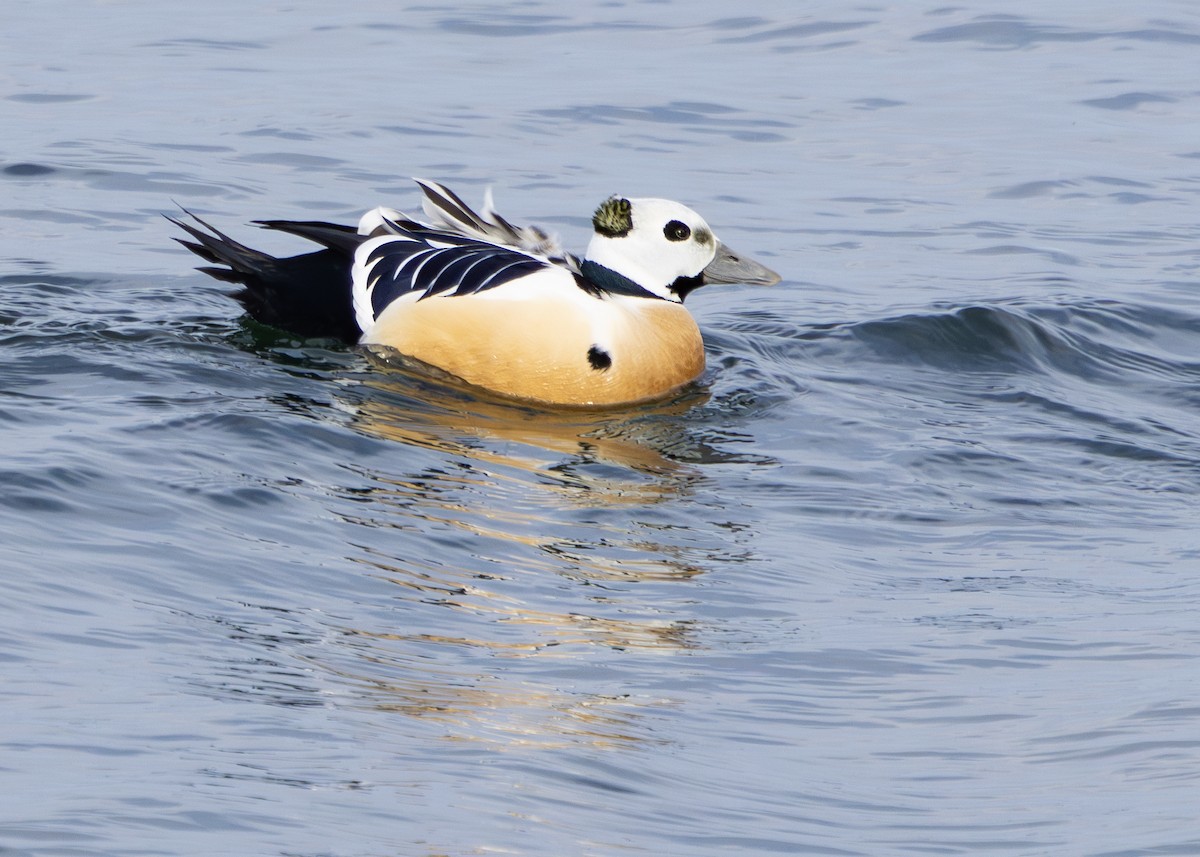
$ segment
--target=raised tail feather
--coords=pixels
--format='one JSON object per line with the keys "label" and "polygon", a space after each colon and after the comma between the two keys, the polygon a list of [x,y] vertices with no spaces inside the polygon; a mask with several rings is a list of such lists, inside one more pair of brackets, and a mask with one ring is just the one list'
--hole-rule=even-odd
{"label": "raised tail feather", "polygon": [[355,248],[364,240],[353,228],[317,222],[265,221],[261,226],[306,238],[324,246],[323,250],[287,258],[276,258],[241,244],[185,209],[184,213],[200,226],[169,216],[168,220],[186,232],[194,240],[174,239],[211,265],[197,268],[221,281],[241,284],[244,288],[233,295],[258,322],[284,329],[303,337],[333,337],[355,343],[361,334],[353,308],[351,270]]}

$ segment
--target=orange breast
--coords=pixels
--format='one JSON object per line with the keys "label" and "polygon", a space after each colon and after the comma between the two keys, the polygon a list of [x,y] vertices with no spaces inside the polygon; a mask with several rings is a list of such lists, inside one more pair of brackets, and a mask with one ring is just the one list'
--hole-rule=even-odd
{"label": "orange breast", "polygon": [[388,307],[363,339],[364,344],[384,345],[450,373],[470,383],[510,397],[562,405],[613,405],[658,398],[698,377],[704,369],[703,343],[697,325],[683,305],[661,300],[639,299],[580,299],[575,294],[550,294],[532,300],[509,300],[486,294],[397,302]]}

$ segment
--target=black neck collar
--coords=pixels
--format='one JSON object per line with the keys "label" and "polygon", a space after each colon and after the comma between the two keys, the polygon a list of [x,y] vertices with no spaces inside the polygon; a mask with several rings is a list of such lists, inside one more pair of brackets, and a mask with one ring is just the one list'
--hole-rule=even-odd
{"label": "black neck collar", "polygon": [[590,260],[584,260],[580,265],[580,272],[584,281],[583,285],[585,289],[589,286],[594,290],[601,293],[658,299],[667,299],[641,286],[631,279],[611,269]]}

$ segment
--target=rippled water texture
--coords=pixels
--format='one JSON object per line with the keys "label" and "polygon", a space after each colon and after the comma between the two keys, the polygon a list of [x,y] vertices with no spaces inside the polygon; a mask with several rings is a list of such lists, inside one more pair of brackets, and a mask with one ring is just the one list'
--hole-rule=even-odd
{"label": "rippled water texture", "polygon": [[[387,4],[104,3],[47,1],[6,6],[0,37],[0,603],[0,853],[7,855],[648,855],[809,854],[1200,855],[1200,303],[1199,11],[1193,2],[1008,4],[827,3]],[[247,225],[254,217],[351,221],[370,206],[416,204],[410,174],[442,179],[476,202],[489,184],[507,217],[545,225],[582,250],[592,207],[611,192],[679,198],[701,211],[724,239],[784,274],[776,288],[711,287],[688,299],[709,343],[709,372],[675,400],[632,411],[548,413],[482,398],[324,342],[300,342],[242,319],[223,285],[196,272],[162,216],[182,204],[237,237],[280,254],[300,245]]]}

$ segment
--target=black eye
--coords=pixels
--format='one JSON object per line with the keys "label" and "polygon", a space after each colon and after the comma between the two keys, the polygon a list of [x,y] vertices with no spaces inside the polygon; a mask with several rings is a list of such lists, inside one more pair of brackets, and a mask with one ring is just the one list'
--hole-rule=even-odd
{"label": "black eye", "polygon": [[667,223],[664,228],[664,234],[667,239],[671,241],[682,241],[688,239],[691,234],[690,228],[685,224],[677,220],[672,220]]}

